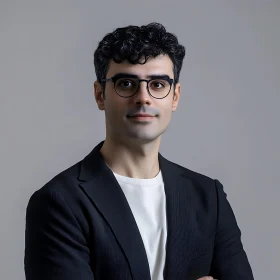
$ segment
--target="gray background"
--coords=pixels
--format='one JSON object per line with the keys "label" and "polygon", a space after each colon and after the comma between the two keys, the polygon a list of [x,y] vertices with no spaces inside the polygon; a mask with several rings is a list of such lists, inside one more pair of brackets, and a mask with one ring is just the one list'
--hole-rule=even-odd
{"label": "gray background", "polygon": [[180,42],[186,46],[187,52],[181,75],[182,92],[179,106],[162,140],[160,152],[168,159],[198,172],[220,180],[223,184],[241,229],[243,242],[256,279],[279,279],[280,241],[279,208],[279,177],[280,155],[279,150],[280,90],[280,35],[280,1],[133,1],[65,1],[11,1],[1,1],[0,12],[0,95],[0,123],[1,127],[0,163],[1,177],[0,216],[1,222],[0,279],[24,279],[23,261],[24,249],[25,211],[29,197],[55,175],[83,158],[98,143],[105,138],[105,127],[104,112],[98,111],[93,94],[93,84],[95,77],[92,56],[97,44],[105,34],[119,27],[130,24],[140,25],[155,21],[163,23],[169,31],[177,35]]}

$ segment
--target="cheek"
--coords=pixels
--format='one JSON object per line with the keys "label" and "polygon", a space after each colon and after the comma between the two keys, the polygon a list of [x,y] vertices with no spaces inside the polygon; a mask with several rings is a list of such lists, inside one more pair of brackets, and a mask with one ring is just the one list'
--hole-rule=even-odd
{"label": "cheek", "polygon": [[168,110],[165,112],[164,119],[165,124],[167,124],[168,126],[169,122],[170,124],[172,111]]}
{"label": "cheek", "polygon": [[172,114],[172,102],[168,102],[162,109],[161,111],[161,115],[163,119],[169,122],[171,118]]}
{"label": "cheek", "polygon": [[107,100],[105,107],[105,111],[106,119],[112,123],[117,123],[118,121],[119,120],[125,116],[125,111],[124,113],[123,106],[119,103],[115,102],[112,100]]}

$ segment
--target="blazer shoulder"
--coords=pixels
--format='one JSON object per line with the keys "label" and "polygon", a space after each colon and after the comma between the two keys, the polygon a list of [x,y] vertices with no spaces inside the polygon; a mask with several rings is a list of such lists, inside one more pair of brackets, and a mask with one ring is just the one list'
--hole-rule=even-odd
{"label": "blazer shoulder", "polygon": [[189,178],[203,180],[208,181],[212,181],[216,179],[212,178],[209,176],[196,171],[188,168],[179,164],[166,159],[168,162],[168,163],[181,170],[183,174],[182,175]]}
{"label": "blazer shoulder", "polygon": [[195,184],[204,185],[208,186],[211,185],[215,186],[215,181],[217,180],[209,176],[196,171],[183,166],[171,161],[169,161],[169,163],[176,167],[180,169],[182,173],[181,176],[182,176],[188,179],[193,183]]}
{"label": "blazer shoulder", "polygon": [[82,160],[78,162],[67,168],[59,173],[53,177],[41,187],[33,192],[30,198],[31,201],[34,197],[40,198],[52,193],[58,193],[64,196],[67,196],[72,194],[76,195],[77,190],[78,188],[77,187],[79,183],[78,178],[80,170],[80,168]]}

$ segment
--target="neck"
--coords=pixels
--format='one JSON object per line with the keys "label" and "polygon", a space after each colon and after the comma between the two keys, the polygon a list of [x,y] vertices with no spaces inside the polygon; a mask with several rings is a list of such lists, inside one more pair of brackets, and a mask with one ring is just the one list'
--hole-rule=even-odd
{"label": "neck", "polygon": [[100,151],[100,152],[108,166],[110,167],[113,172],[126,177],[148,179],[156,177],[159,171],[159,166],[158,155],[160,142],[160,138],[159,138],[152,142],[142,144],[136,143],[136,141],[131,142],[127,140],[124,144],[122,141],[118,141],[107,138],[106,139]]}

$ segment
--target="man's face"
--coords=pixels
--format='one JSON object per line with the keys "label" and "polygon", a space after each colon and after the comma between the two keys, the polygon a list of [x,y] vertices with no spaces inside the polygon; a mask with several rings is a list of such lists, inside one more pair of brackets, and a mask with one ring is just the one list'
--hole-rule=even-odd
{"label": "man's face", "polygon": [[[106,137],[120,141],[132,140],[141,143],[146,143],[156,141],[167,128],[171,118],[172,112],[176,110],[178,104],[180,93],[180,85],[178,82],[174,94],[174,83],[169,93],[164,99],[156,99],[149,95],[146,82],[140,82],[139,89],[132,97],[124,98],[118,95],[115,91],[113,81],[106,82],[105,91],[105,101],[102,97],[102,89],[100,84],[96,81],[94,85],[96,101],[100,110],[105,110],[106,124]],[[118,64],[112,61],[110,62],[108,71],[106,77],[107,79],[120,73],[124,73],[137,75],[139,79],[147,79],[152,75],[167,75],[174,80],[173,68],[173,64],[170,58],[166,55],[160,55],[155,58],[151,58],[144,64],[132,64],[125,62]],[[151,115],[155,117],[137,119],[128,116],[138,113],[143,113]]]}

